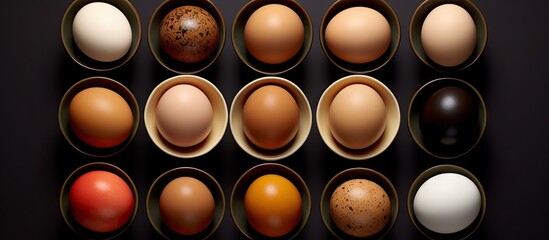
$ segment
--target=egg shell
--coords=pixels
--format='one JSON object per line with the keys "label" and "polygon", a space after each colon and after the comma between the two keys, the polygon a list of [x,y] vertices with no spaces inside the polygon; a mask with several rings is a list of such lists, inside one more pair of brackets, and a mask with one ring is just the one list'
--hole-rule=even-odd
{"label": "egg shell", "polygon": [[255,10],[248,19],[244,27],[244,39],[247,50],[251,53],[251,55],[260,61],[269,64],[279,64],[287,61],[296,55],[303,45],[305,38],[305,31],[303,23],[301,19],[295,11],[288,7],[280,4],[268,4]]}
{"label": "egg shell", "polygon": [[191,235],[199,233],[206,229],[213,219],[215,211],[215,201],[211,192],[205,184],[199,180],[192,177],[178,177],[167,184],[162,191],[159,200],[159,209],[163,222],[172,230],[177,233],[184,235]]}
{"label": "egg shell", "polygon": [[330,199],[330,214],[334,222],[339,229],[350,236],[357,237],[368,237],[374,235],[382,230],[389,222],[391,218],[391,202],[388,195],[383,188],[376,183],[366,179],[351,179],[338,186],[334,191]]}
{"label": "egg shell", "polygon": [[194,86],[189,84],[178,84],[168,89],[160,98],[156,107],[156,126],[163,138],[172,144],[181,147],[189,147],[200,143],[208,136],[212,128],[213,120],[213,108],[207,96],[201,90]]}
{"label": "egg shell", "polygon": [[369,147],[377,141],[383,133],[385,129],[387,116],[385,104],[382,98],[374,89],[367,85],[363,84],[351,84],[339,91],[332,101],[329,111],[329,124],[331,133],[338,143],[350,149],[363,149]]}
{"label": "egg shell", "polygon": [[171,10],[163,19],[159,31],[159,41],[162,48],[169,56],[178,61],[185,63],[196,63],[204,60],[210,56],[217,48],[220,36],[219,27],[214,17],[206,10],[200,7],[190,6],[181,6]]}
{"label": "egg shell", "polygon": [[461,231],[470,225],[477,217],[481,208],[481,196],[480,191],[473,181],[463,175],[455,173],[441,173],[430,178],[421,185],[415,194],[413,202],[413,208],[415,216],[420,223],[425,227],[435,232],[445,234],[449,234]]}
{"label": "egg shell", "polygon": [[261,148],[271,150],[278,149],[286,145],[296,136],[299,126],[300,115],[297,103],[293,96],[285,89],[276,85],[267,85],[259,88],[252,92],[245,101],[242,112],[242,119],[243,129],[246,136],[253,144]]}
{"label": "egg shell", "polygon": [[351,7],[340,12],[333,17],[328,23],[324,34],[327,47],[337,57],[347,62],[360,64],[374,61],[382,56],[386,52],[390,45],[391,41],[391,28],[386,18],[380,13],[372,8],[364,7]]}
{"label": "egg shell", "polygon": [[99,2],[94,2],[86,5],[80,9],[74,17],[72,29],[74,40],[79,49],[87,56],[95,60],[102,62],[110,62],[115,61],[123,57],[130,49],[132,41],[132,30],[129,22],[125,15],[117,8],[107,3]]}
{"label": "egg shell", "polygon": [[423,48],[427,56],[433,61],[441,66],[450,67],[456,66],[464,62],[470,57],[474,50],[476,45],[477,35],[475,23],[470,14],[463,8],[455,4],[444,4],[435,8],[428,14],[423,23],[421,30],[421,40]]}
{"label": "egg shell", "polygon": [[91,87],[83,90],[76,94],[69,103],[69,120],[71,128],[75,134],[80,139],[85,143],[98,148],[107,148],[116,146],[124,142],[130,136],[133,126],[133,117],[131,109],[129,105],[123,97],[117,93],[109,89],[101,87]]}
{"label": "egg shell", "polygon": [[282,176],[275,174],[266,174],[258,178],[252,182],[245,193],[244,202],[244,206],[247,220],[255,230],[264,235],[270,237],[280,237],[290,232],[298,225],[302,212],[302,199],[299,191],[291,181]]}

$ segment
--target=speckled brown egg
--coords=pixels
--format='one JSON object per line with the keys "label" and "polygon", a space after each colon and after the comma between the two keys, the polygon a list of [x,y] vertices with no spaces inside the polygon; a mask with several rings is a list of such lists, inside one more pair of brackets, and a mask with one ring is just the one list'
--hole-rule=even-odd
{"label": "speckled brown egg", "polygon": [[368,237],[374,235],[379,232],[389,223],[391,216],[391,203],[388,195],[383,188],[374,182],[364,179],[353,179],[345,182],[337,187],[333,193],[330,200],[330,214],[337,227],[345,233],[354,237]]}
{"label": "speckled brown egg", "polygon": [[219,41],[219,28],[217,22],[209,12],[202,8],[195,6],[182,6],[174,9],[165,16],[161,23],[159,34],[160,44],[163,50],[175,60],[185,63],[196,63],[204,60],[210,56],[217,48]]}

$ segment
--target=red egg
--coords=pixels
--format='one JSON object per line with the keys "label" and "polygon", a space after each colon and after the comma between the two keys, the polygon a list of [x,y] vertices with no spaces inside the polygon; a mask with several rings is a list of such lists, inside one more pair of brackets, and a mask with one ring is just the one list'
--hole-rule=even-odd
{"label": "red egg", "polygon": [[89,230],[103,233],[115,231],[125,225],[131,218],[135,205],[134,196],[131,189],[125,181],[114,173],[103,171],[91,171],[80,176],[72,185],[69,194],[69,202],[71,212],[75,219],[80,225]]}

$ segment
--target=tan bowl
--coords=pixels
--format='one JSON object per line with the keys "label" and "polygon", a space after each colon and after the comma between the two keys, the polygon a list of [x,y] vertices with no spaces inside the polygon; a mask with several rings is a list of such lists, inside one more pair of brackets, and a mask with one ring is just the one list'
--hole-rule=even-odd
{"label": "tan bowl", "polygon": [[[228,118],[227,107],[223,96],[216,86],[207,80],[198,76],[188,75],[179,75],[165,80],[154,88],[149,97],[145,106],[144,113],[144,122],[149,136],[156,146],[169,155],[181,158],[194,158],[206,154],[218,144],[224,135],[226,129]],[[211,132],[202,142],[194,146],[188,147],[179,147],[170,143],[162,137],[156,126],[156,107],[159,100],[166,91],[172,87],[181,84],[189,84],[194,86],[201,90],[208,98],[213,108],[213,120]]]}
{"label": "tan bowl", "polygon": [[[335,65],[341,69],[348,72],[358,74],[362,74],[374,71],[382,67],[390,61],[394,56],[399,48],[401,31],[400,30],[400,24],[397,15],[389,4],[383,0],[371,0],[367,1],[361,0],[337,0],[327,9],[322,19],[320,26],[320,44],[327,58]],[[325,38],[324,34],[327,26],[331,19],[340,12],[346,9],[359,6],[371,8],[381,13],[386,18],[390,25],[391,29],[391,42],[386,52],[379,58],[371,62],[361,64],[351,63],[340,59],[329,50],[325,42]]]}
{"label": "tan bowl", "polygon": [[[70,87],[64,95],[60,103],[58,111],[58,123],[61,131],[66,140],[77,150],[85,154],[96,157],[106,157],[111,156],[123,150],[132,140],[136,134],[139,126],[140,116],[140,110],[136,99],[130,90],[120,83],[112,79],[104,77],[90,77],[79,81]],[[130,107],[133,117],[133,127],[130,136],[122,143],[116,146],[108,148],[100,148],[89,145],[78,138],[71,128],[69,118],[69,106],[74,96],[81,91],[91,87],[103,87],[112,90],[122,96],[126,101]]]}
{"label": "tan bowl", "polygon": [[[408,214],[414,226],[426,237],[433,240],[460,240],[468,238],[472,234],[474,233],[481,223],[484,217],[486,210],[486,194],[479,180],[469,171],[461,167],[453,165],[439,165],[430,168],[421,173],[414,181],[409,189],[407,202]],[[416,193],[423,183],[434,176],[443,173],[455,173],[463,175],[473,181],[479,190],[481,195],[481,209],[476,219],[466,228],[458,232],[450,234],[441,234],[432,231],[423,226],[415,216],[413,208],[413,203]]]}
{"label": "tan bowl", "polygon": [[[276,75],[291,70],[302,62],[308,54],[312,44],[313,38],[313,24],[307,12],[297,1],[291,0],[252,0],[245,4],[237,14],[234,21],[232,29],[232,41],[234,50],[240,59],[249,67],[257,72],[269,75]],[[244,36],[244,28],[249,17],[259,8],[268,4],[282,4],[294,10],[301,19],[304,25],[305,35],[304,43],[299,51],[294,57],[287,61],[279,64],[267,64],[258,60],[249,53],[245,45]]]}
{"label": "tan bowl", "polygon": [[[340,79],[330,85],[323,93],[318,103],[316,116],[317,126],[321,136],[326,145],[337,154],[345,158],[352,160],[363,160],[375,157],[388,148],[396,136],[400,126],[400,112],[398,102],[392,92],[380,81],[372,77],[361,75],[351,75]],[[329,122],[329,109],[334,98],[342,89],[349,85],[357,83],[364,84],[369,86],[376,90],[383,100],[385,104],[387,112],[387,121],[385,129],[383,133],[376,143],[364,149],[358,150],[353,150],[345,147],[338,143],[331,133]]]}
{"label": "tan bowl", "polygon": [[[487,43],[487,25],[483,15],[479,9],[474,3],[468,0],[427,0],[418,6],[413,15],[410,23],[409,34],[409,40],[412,48],[416,56],[424,63],[430,67],[441,72],[449,72],[463,70],[471,65],[480,57],[484,50]],[[424,21],[428,14],[435,8],[443,4],[449,4],[447,3],[455,4],[465,9],[472,17],[476,25],[477,37],[476,47],[470,57],[463,63],[453,67],[448,67],[440,65],[431,60],[425,53],[421,40],[421,29]]]}
{"label": "tan bowl", "polygon": [[142,28],[139,15],[137,11],[130,1],[126,0],[101,0],[100,2],[104,2],[112,5],[116,7],[125,15],[129,22],[132,30],[132,42],[129,51],[122,58],[112,62],[101,62],[93,59],[87,56],[79,49],[74,40],[72,30],[73,20],[79,10],[86,5],[93,2],[99,2],[98,0],[74,0],[66,10],[63,16],[61,24],[61,38],[65,49],[73,60],[82,66],[95,71],[108,71],[120,67],[129,61],[136,53],[140,45]]}
{"label": "tan bowl", "polygon": [[[59,203],[62,216],[68,226],[79,235],[86,239],[112,239],[118,236],[128,229],[128,228],[132,223],[137,213],[138,207],[138,191],[130,177],[121,169],[112,164],[100,162],[94,162],[82,166],[73,171],[66,179],[61,189]],[[70,209],[69,194],[72,184],[82,175],[88,172],[97,170],[107,171],[115,174],[123,179],[128,185],[133,193],[134,201],[134,208],[131,217],[125,225],[118,229],[112,232],[104,233],[95,232],[87,229],[80,225],[72,215]]]}
{"label": "tan bowl", "polygon": [[268,174],[276,174],[282,176],[292,182],[300,193],[302,200],[302,213],[299,222],[295,228],[285,235],[274,239],[293,239],[301,232],[307,223],[311,212],[312,201],[310,193],[305,181],[300,177],[298,173],[283,165],[275,163],[264,163],[251,168],[241,175],[235,184],[231,194],[230,204],[231,214],[234,222],[241,232],[250,239],[266,239],[267,237],[258,232],[249,224],[245,213],[244,200],[246,191],[253,181],[262,176]]}
{"label": "tan bowl", "polygon": [[[237,94],[233,100],[230,110],[230,126],[232,134],[238,145],[246,152],[252,156],[261,160],[272,161],[281,159],[289,156],[299,149],[308,137],[312,124],[312,115],[309,103],[305,95],[297,85],[286,79],[278,77],[262,77],[251,82],[244,86]],[[257,89],[266,85],[276,85],[281,87],[288,91],[293,96],[297,103],[300,111],[300,116],[298,132],[294,138],[287,146],[274,150],[265,150],[256,146],[248,140],[244,132],[242,124],[242,112],[244,104],[249,96]]]}
{"label": "tan bowl", "polygon": [[[223,191],[221,187],[214,177],[202,170],[190,167],[180,167],[168,171],[160,175],[152,184],[148,191],[146,203],[147,214],[149,221],[156,231],[164,237],[168,239],[187,239],[191,240],[198,239],[208,239],[218,228],[222,222],[225,210],[225,199]],[[193,235],[181,235],[175,232],[163,223],[159,208],[159,202],[160,196],[165,186],[173,180],[180,177],[192,177],[199,180],[206,185],[213,195],[215,203],[215,212],[212,221],[204,231]]]}
{"label": "tan bowl", "polygon": [[[157,8],[152,15],[148,27],[148,38],[149,48],[153,56],[162,66],[171,71],[180,74],[194,74],[204,70],[214,63],[220,55],[224,47],[226,35],[226,29],[223,17],[220,11],[212,1],[208,0],[164,0]],[[177,61],[172,58],[166,53],[164,51],[160,45],[159,38],[160,25],[163,19],[171,10],[184,5],[193,5],[204,9],[213,16],[218,25],[219,31],[219,41],[217,49],[207,58],[197,63],[187,64]]]}
{"label": "tan bowl", "polygon": [[[391,230],[398,216],[399,208],[399,203],[397,191],[389,179],[382,174],[374,170],[367,168],[350,168],[335,175],[327,184],[322,193],[320,201],[320,210],[322,219],[325,225],[331,233],[339,239],[364,239],[366,240],[381,239]],[[391,202],[391,218],[388,224],[378,233],[372,236],[364,238],[359,238],[351,236],[341,231],[333,221],[330,214],[330,200],[333,193],[337,187],[347,181],[352,180],[353,179],[366,179],[374,182],[381,186],[386,192]]]}

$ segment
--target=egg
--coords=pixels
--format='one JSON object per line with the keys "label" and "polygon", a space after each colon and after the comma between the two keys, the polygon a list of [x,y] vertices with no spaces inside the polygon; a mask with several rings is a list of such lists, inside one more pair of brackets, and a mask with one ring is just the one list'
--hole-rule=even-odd
{"label": "egg", "polygon": [[328,23],[324,35],[327,48],[337,57],[347,62],[359,64],[368,63],[374,61],[380,57],[386,52],[390,45],[391,39],[391,28],[386,18],[379,12],[371,8],[365,7],[352,7],[337,13]]}
{"label": "egg", "polygon": [[131,134],[133,127],[133,118],[132,111],[126,100],[120,95],[112,90],[101,87],[90,87],[79,92],[70,100],[68,115],[71,128],[77,137],[84,142],[94,147],[103,148],[114,147],[124,142]]}
{"label": "egg", "polygon": [[456,66],[466,61],[474,51],[476,44],[477,33],[474,20],[468,12],[460,6],[453,4],[444,4],[435,8],[428,14],[423,23],[421,30],[421,39],[423,48],[427,56],[433,61],[441,66],[450,67]]}
{"label": "egg", "polygon": [[380,138],[384,131],[386,124],[386,107],[383,100],[376,90],[365,84],[358,83],[349,85],[340,90],[333,99],[329,109],[329,127],[331,133],[338,143],[347,148],[356,150],[366,148],[372,145]]}
{"label": "egg", "polygon": [[116,174],[107,171],[97,170],[88,172],[78,177],[71,186],[69,192],[69,200],[70,210],[73,217],[82,227],[95,232],[104,233],[116,231],[129,222],[135,206],[135,199],[132,191],[126,182]]}
{"label": "egg", "polygon": [[302,199],[299,191],[292,182],[282,176],[275,174],[266,174],[258,178],[252,182],[245,193],[244,202],[244,206],[247,220],[254,229],[265,236],[272,237],[281,237],[293,230],[298,224],[301,217],[302,209]]}
{"label": "egg", "polygon": [[443,234],[451,234],[462,230],[468,227],[477,217],[480,211],[481,205],[481,195],[479,190],[475,183],[468,178],[460,174],[454,173],[441,173],[430,178],[421,185],[415,194],[413,202],[413,208],[414,214],[418,221],[425,227],[432,231]]}
{"label": "egg", "polygon": [[254,11],[248,19],[244,27],[244,38],[246,49],[250,52],[252,56],[264,63],[271,64],[279,64],[288,61],[297,54],[303,44],[305,36],[305,32],[303,23],[301,19],[295,11],[288,7],[280,4],[267,4]]}
{"label": "egg", "polygon": [[218,47],[220,33],[219,27],[214,17],[206,10],[197,6],[180,6],[170,11],[162,20],[159,31],[159,40],[162,49],[172,58],[183,63],[196,63],[207,59]]}
{"label": "egg", "polygon": [[375,182],[365,179],[351,179],[338,186],[334,191],[330,199],[330,215],[334,223],[340,230],[349,235],[355,237],[368,237],[376,234],[382,230],[390,221],[392,208],[390,199],[384,189]]}
{"label": "egg", "polygon": [[178,84],[168,89],[160,98],[155,109],[156,119],[156,127],[163,138],[173,145],[181,147],[190,147],[198,144],[207,138],[212,128],[213,120],[213,108],[209,99],[201,90],[194,86],[189,84]]}
{"label": "egg", "polygon": [[211,192],[205,184],[196,178],[190,177],[178,177],[167,184],[162,191],[159,200],[159,206],[160,214],[164,224],[176,233],[184,235],[191,235],[199,233],[206,229],[213,219],[215,211],[215,201]]}
{"label": "egg", "polygon": [[110,62],[115,61],[123,57],[130,49],[132,41],[132,30],[129,22],[125,15],[117,8],[107,3],[99,2],[92,2],[81,8],[76,14],[73,20],[72,31],[74,40],[79,49],[87,56],[95,60],[102,62]]}
{"label": "egg", "polygon": [[299,126],[300,113],[298,105],[295,99],[288,91],[281,87],[276,85],[267,85],[259,88],[252,92],[243,105],[242,114],[242,123],[245,136],[255,145],[263,149],[272,150],[278,149],[288,144],[296,136]]}

